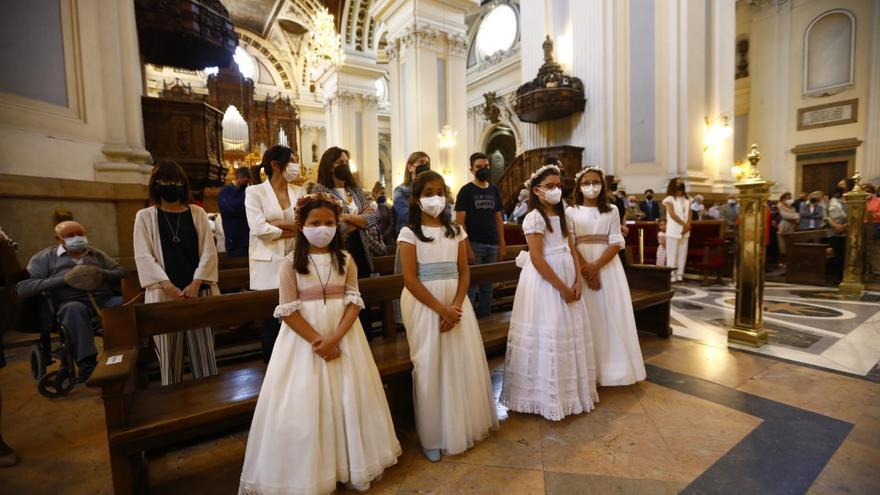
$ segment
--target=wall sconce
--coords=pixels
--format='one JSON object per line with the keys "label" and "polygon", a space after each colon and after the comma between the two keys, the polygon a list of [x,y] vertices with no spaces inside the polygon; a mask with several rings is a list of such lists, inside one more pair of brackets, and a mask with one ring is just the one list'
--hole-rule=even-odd
{"label": "wall sconce", "polygon": [[457,132],[452,129],[449,124],[443,126],[441,133],[437,135],[439,143],[439,147],[442,149],[447,149],[455,147],[456,141]]}
{"label": "wall sconce", "polygon": [[710,148],[720,144],[723,140],[728,139],[733,135],[733,129],[729,124],[729,117],[725,112],[712,121],[711,122],[708,116],[704,117],[706,128],[704,139],[704,152]]}

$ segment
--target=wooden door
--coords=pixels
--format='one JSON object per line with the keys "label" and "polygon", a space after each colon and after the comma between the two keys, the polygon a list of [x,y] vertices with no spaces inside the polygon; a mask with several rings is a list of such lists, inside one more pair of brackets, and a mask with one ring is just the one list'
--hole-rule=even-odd
{"label": "wooden door", "polygon": [[835,161],[833,162],[808,164],[804,164],[801,176],[801,191],[809,193],[818,190],[826,193],[830,195],[834,190],[838,182],[847,176],[848,168],[848,161]]}

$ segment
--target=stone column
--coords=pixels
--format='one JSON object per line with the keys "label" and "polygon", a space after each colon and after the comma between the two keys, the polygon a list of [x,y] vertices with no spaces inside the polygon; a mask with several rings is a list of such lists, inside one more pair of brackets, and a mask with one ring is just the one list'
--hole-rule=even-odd
{"label": "stone column", "polygon": [[[724,0],[711,0],[709,4],[709,18],[710,22],[708,38],[709,60],[707,116],[712,120],[724,115],[728,117],[728,125],[733,129],[735,114],[734,104],[735,90],[735,58],[736,18],[735,3]],[[704,160],[708,174],[712,177],[712,189],[716,192],[728,191],[735,180],[731,172],[734,161],[734,138],[732,134],[730,138],[724,139],[706,153]]]}
{"label": "stone column", "polygon": [[360,55],[351,54],[346,56],[346,63],[343,67],[329,69],[317,80],[322,88],[325,116],[327,123],[327,145],[345,148],[351,152],[351,161],[355,163],[354,170],[363,188],[369,190],[379,177],[378,144],[378,124],[377,101],[375,90],[375,80],[385,75],[383,71],[369,65],[371,61]]}
{"label": "stone column", "polygon": [[763,326],[763,303],[765,256],[765,229],[767,201],[772,183],[765,180],[759,173],[757,168],[760,157],[757,146],[753,144],[749,155],[750,171],[735,185],[738,190],[741,204],[738,232],[738,261],[736,277],[737,286],[734,325],[728,332],[728,341],[754,347],[761,347],[767,343],[767,333]]}
{"label": "stone column", "polygon": [[845,256],[845,266],[843,282],[839,286],[839,292],[842,296],[854,299],[860,299],[865,287],[862,283],[862,275],[864,263],[865,243],[864,235],[865,233],[864,222],[867,194],[860,187],[861,176],[857,170],[853,177],[855,185],[852,191],[844,194],[844,198],[847,206],[847,232]]}
{"label": "stone column", "polygon": [[[370,7],[370,16],[387,26],[388,51],[391,74],[391,104],[392,184],[402,182],[404,164],[409,153],[420,150],[431,155],[433,169],[443,174],[447,182],[454,190],[469,181],[467,155],[466,78],[466,57],[467,49],[465,15],[467,9],[478,6],[477,0],[375,0]],[[437,136],[445,124],[458,133],[456,146],[448,150],[440,150]]]}

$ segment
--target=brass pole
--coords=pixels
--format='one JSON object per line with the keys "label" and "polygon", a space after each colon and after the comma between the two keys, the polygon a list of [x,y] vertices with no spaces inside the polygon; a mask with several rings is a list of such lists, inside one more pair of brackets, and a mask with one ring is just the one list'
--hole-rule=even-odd
{"label": "brass pole", "polygon": [[767,333],[763,326],[763,305],[765,250],[765,216],[769,194],[769,188],[774,184],[766,180],[759,174],[757,167],[761,157],[756,145],[753,143],[748,158],[751,165],[749,174],[734,185],[739,190],[740,208],[737,243],[738,247],[738,263],[736,269],[736,300],[734,326],[728,330],[728,342],[760,347],[767,343]]}
{"label": "brass pole", "polygon": [[638,229],[639,245],[639,264],[644,264],[644,229]]}
{"label": "brass pole", "polygon": [[865,243],[863,226],[864,222],[867,195],[861,188],[860,184],[861,178],[857,170],[853,178],[855,184],[853,190],[843,195],[847,208],[847,231],[845,255],[845,265],[843,282],[839,286],[839,294],[844,297],[856,299],[860,298],[864,290],[864,285],[862,284],[863,256]]}

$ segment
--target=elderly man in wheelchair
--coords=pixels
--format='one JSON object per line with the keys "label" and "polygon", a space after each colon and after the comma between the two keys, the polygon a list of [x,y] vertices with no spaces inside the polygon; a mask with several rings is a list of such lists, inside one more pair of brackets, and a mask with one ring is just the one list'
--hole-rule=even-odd
{"label": "elderly man in wheelchair", "polygon": [[76,379],[80,382],[85,382],[96,368],[98,352],[94,340],[96,327],[94,322],[102,309],[121,305],[121,297],[117,295],[119,283],[125,272],[120,264],[103,252],[89,245],[84,227],[75,221],[64,221],[55,226],[56,245],[39,252],[32,257],[27,266],[29,278],[18,283],[16,289],[19,297],[26,298],[43,294],[48,296],[49,307],[55,311],[54,318],[61,327],[61,335],[65,356],[61,356],[64,375],[60,378],[70,383],[63,386],[56,386],[63,396],[73,385],[73,369],[65,366],[65,358],[70,357],[75,359],[78,372]]}

